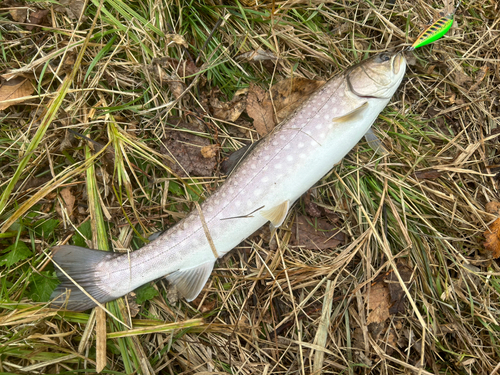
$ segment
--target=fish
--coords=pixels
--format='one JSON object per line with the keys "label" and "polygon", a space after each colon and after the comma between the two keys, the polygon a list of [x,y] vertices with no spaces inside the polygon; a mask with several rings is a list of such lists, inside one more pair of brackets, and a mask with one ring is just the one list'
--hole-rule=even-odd
{"label": "fish", "polygon": [[313,94],[291,115],[277,126],[245,155],[219,188],[178,223],[138,250],[126,254],[95,250],[69,245],[55,246],[52,251],[52,257],[60,283],[52,294],[52,306],[77,311],[82,311],[123,296],[144,284],[164,277],[177,287],[179,294],[188,302],[196,298],[208,280],[217,259],[223,256],[268,222],[274,229],[281,226],[294,202],[334,167],[365,135],[398,88],[405,74],[406,60],[402,52],[379,53],[351,67],[333,78]]}

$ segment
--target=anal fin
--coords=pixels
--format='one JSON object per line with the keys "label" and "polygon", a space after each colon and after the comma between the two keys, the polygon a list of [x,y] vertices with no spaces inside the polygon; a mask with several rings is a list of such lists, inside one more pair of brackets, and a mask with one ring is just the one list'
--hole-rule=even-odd
{"label": "anal fin", "polygon": [[189,302],[195,299],[201,291],[208,279],[213,269],[214,262],[208,262],[191,269],[177,271],[167,276],[166,277],[168,281],[174,284],[181,295],[184,298]]}
{"label": "anal fin", "polygon": [[261,213],[267,220],[269,220],[274,228],[281,226],[287,215],[289,208],[290,203],[288,199],[277,206],[266,210],[262,210]]}
{"label": "anal fin", "polygon": [[382,142],[373,131],[373,130],[374,129],[370,128],[365,135],[365,139],[371,148],[377,153],[382,156],[388,155],[389,153],[387,149],[385,147]]}

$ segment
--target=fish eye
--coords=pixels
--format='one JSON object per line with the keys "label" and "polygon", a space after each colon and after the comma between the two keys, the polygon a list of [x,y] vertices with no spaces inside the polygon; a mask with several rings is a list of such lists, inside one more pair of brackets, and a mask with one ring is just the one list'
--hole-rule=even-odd
{"label": "fish eye", "polygon": [[380,55],[380,60],[383,62],[388,61],[390,60],[390,56],[391,55],[387,54],[384,53]]}

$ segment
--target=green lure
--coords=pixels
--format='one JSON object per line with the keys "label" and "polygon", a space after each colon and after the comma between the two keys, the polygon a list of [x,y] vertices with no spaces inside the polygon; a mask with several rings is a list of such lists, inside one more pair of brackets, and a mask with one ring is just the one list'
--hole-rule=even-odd
{"label": "green lure", "polygon": [[447,33],[451,27],[453,23],[453,18],[457,9],[460,4],[460,1],[457,6],[452,13],[449,14],[440,18],[422,32],[412,45],[408,50],[411,51],[417,48],[430,44],[439,39]]}

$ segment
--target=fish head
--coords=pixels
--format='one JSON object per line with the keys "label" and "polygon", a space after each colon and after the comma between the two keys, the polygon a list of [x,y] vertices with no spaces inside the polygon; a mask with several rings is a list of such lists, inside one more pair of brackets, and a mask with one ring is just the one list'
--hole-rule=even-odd
{"label": "fish head", "polygon": [[394,53],[385,52],[376,55],[352,67],[346,72],[346,76],[349,88],[352,93],[360,97],[371,98],[390,99],[399,86],[403,78],[406,67],[406,60],[402,52]]}

